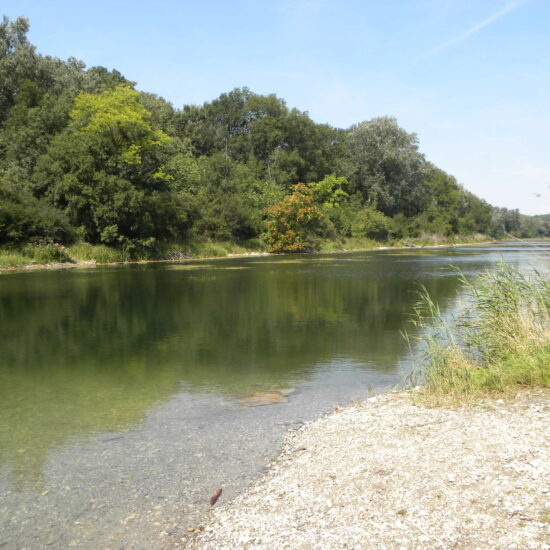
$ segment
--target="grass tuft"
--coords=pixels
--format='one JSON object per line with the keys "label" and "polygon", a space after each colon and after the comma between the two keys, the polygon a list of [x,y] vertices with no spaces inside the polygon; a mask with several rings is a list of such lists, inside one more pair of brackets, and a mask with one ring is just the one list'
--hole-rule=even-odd
{"label": "grass tuft", "polygon": [[62,245],[55,243],[41,243],[39,244],[28,244],[19,250],[14,250],[8,249],[4,250],[0,250],[0,268],[19,268],[31,264],[46,264],[71,262],[72,260],[68,253],[67,249]]}
{"label": "grass tuft", "polygon": [[68,251],[70,256],[77,261],[95,261],[99,263],[110,263],[121,262],[123,258],[121,250],[103,245],[94,245],[82,242],[70,246]]}
{"label": "grass tuft", "polygon": [[18,252],[9,250],[0,250],[0,268],[16,268],[21,267],[28,264],[32,262],[32,260]]}
{"label": "grass tuft", "polygon": [[496,271],[487,272],[470,282],[460,275],[465,288],[466,296],[461,310],[453,317],[444,317],[425,289],[421,290],[420,299],[415,308],[414,324],[421,329],[418,337],[423,349],[422,368],[416,373],[424,389],[416,393],[420,398],[436,404],[443,401],[463,401],[495,394],[515,393],[519,388],[548,387],[550,383],[550,280],[539,274],[528,276],[505,264],[501,264]]}
{"label": "grass tuft", "polygon": [[69,255],[67,248],[60,244],[56,243],[43,243],[39,244],[28,244],[23,247],[21,251],[21,254],[31,259],[34,263],[39,264],[64,263],[73,261]]}

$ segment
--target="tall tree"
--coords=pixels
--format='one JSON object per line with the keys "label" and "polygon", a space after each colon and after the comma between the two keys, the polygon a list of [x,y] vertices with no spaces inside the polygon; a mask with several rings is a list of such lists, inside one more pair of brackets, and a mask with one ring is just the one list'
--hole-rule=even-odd
{"label": "tall tree", "polygon": [[388,215],[392,215],[402,212],[408,216],[418,213],[421,205],[421,184],[423,179],[424,156],[418,151],[418,139],[416,134],[407,132],[398,126],[396,119],[392,117],[380,117],[352,126],[347,138],[347,151],[349,180],[354,190],[361,194],[367,203]]}
{"label": "tall tree", "polygon": [[38,161],[34,176],[36,194],[44,196],[67,213],[74,225],[80,228],[81,236],[92,242],[101,242],[112,244],[147,243],[155,236],[166,235],[171,219],[161,220],[158,216],[170,210],[169,177],[162,170],[160,163],[161,148],[170,140],[166,134],[152,127],[149,120],[151,115],[139,101],[139,93],[124,84],[113,89],[97,94],[80,93],[75,99],[73,108],[70,113],[71,121],[66,131],[55,138],[45,154]]}

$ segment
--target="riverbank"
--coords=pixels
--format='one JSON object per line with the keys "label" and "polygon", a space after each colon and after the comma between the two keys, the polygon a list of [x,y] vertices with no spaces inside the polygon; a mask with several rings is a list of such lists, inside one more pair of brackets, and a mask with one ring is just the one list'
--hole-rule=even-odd
{"label": "riverbank", "polygon": [[330,549],[353,548],[386,549],[441,548],[482,549],[549,549],[550,534],[550,391],[533,389],[507,400],[486,398],[475,405],[433,408],[416,404],[414,391],[382,395],[325,416],[290,433],[278,458],[272,462],[267,473],[234,500],[212,509],[205,521],[182,540],[166,540],[166,548],[218,549],[222,548],[257,549]]}
{"label": "riverbank", "polygon": [[550,282],[539,273],[530,276],[509,265],[502,264],[470,281],[463,279],[463,305],[451,316],[443,314],[424,289],[415,308],[415,322],[423,351],[420,378],[425,386],[414,391],[387,394],[335,413],[309,425],[290,436],[279,458],[267,474],[228,507],[214,513],[190,544],[192,548],[203,550],[214,548],[390,548],[537,549],[550,548],[550,382],[548,364],[550,333]]}
{"label": "riverbank", "polygon": [[[170,252],[167,257],[151,259],[142,258],[129,260],[117,259],[118,251],[103,246],[77,245],[75,252],[68,248],[65,261],[35,261],[19,253],[10,252],[3,254],[0,250],[0,272],[13,271],[32,271],[48,269],[58,269],[87,268],[99,266],[162,263],[180,263],[189,261],[266,256],[278,256],[263,249],[248,249],[237,245],[233,246],[219,243],[208,243],[212,246],[199,249],[196,253]],[[455,239],[447,241],[414,240],[385,245],[374,241],[350,241],[346,243],[324,243],[323,247],[314,253],[320,254],[327,253],[339,253],[384,250],[401,250],[421,248],[430,249],[444,248],[451,246],[478,246],[496,243],[483,237],[474,240],[462,239]],[[96,248],[98,249],[97,259],[93,256]]]}

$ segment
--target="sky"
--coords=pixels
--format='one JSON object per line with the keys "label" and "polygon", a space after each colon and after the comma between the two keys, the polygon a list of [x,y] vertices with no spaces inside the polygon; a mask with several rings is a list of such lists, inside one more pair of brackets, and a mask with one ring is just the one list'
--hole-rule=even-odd
{"label": "sky", "polygon": [[105,1],[20,0],[0,5],[0,13],[12,18],[22,15],[31,19],[29,38],[40,53],[63,58],[76,57],[90,66],[99,65],[118,70],[136,84],[137,89],[161,95],[179,109],[185,104],[201,104],[237,87],[246,86],[258,94],[275,93],[291,106],[308,112],[313,120],[343,128],[378,116],[393,115],[407,131],[418,133],[420,148],[429,160],[455,177],[465,188],[494,205],[517,209],[526,214],[550,213],[550,0],[214,0]]}

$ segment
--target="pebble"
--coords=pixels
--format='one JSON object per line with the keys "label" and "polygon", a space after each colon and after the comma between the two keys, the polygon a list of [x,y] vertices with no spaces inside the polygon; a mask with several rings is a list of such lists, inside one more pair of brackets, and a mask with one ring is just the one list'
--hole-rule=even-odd
{"label": "pebble", "polygon": [[242,494],[209,514],[205,530],[185,543],[185,547],[196,550],[241,549],[268,550],[280,548],[327,550],[347,548],[389,549],[442,548],[458,547],[465,550],[503,548],[549,550],[550,528],[547,518],[550,465],[550,393],[542,390],[518,395],[512,402],[501,399],[478,406],[428,408],[414,404],[414,392],[387,394],[333,413],[290,432],[276,464]]}

